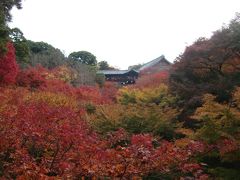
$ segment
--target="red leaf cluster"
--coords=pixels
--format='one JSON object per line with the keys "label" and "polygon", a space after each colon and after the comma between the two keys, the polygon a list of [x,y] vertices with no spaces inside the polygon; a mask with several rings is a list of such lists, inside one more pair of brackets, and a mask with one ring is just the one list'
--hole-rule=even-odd
{"label": "red leaf cluster", "polygon": [[7,50],[6,54],[3,55],[3,57],[0,57],[0,84],[8,85],[10,84],[14,84],[15,82],[18,71],[18,66],[16,62],[15,50],[13,44],[9,42],[8,44],[7,42]]}
{"label": "red leaf cluster", "polygon": [[116,96],[118,91],[117,84],[116,84],[112,82],[105,82],[104,86],[101,90],[101,94],[106,102],[107,102],[111,103],[116,102]]}
{"label": "red leaf cluster", "polygon": [[219,150],[221,156],[225,155],[225,154],[233,152],[239,150],[239,148],[238,144],[235,140],[229,139],[224,139],[220,140],[217,144],[217,146]]}
{"label": "red leaf cluster", "polygon": [[162,71],[162,72],[146,75],[140,75],[139,79],[137,80],[135,85],[133,86],[139,88],[150,87],[154,87],[159,86],[159,84],[163,83],[167,83],[169,75],[169,72],[167,71]]}
{"label": "red leaf cluster", "polygon": [[46,85],[46,80],[44,76],[44,73],[46,73],[46,70],[43,68],[39,66],[40,67],[33,68],[33,67],[23,70],[22,70],[18,73],[17,80],[17,85],[19,86],[33,88],[38,88],[42,87]]}

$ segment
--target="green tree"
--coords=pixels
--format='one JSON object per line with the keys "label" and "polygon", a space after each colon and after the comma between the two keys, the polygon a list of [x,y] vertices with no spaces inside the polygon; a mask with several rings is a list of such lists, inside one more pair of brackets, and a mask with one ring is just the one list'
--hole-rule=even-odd
{"label": "green tree", "polygon": [[28,44],[31,51],[31,53],[35,54],[42,53],[46,53],[50,51],[51,49],[55,49],[54,47],[47,43],[43,42],[35,42],[28,40]]}
{"label": "green tree", "polygon": [[16,55],[17,61],[19,64],[24,63],[29,63],[30,49],[28,45],[27,41],[23,34],[21,30],[17,28],[14,28],[10,30],[10,37],[14,44],[15,49],[16,51]]}
{"label": "green tree", "polygon": [[71,60],[79,61],[80,63],[89,65],[93,65],[93,66],[97,65],[97,61],[95,56],[91,53],[86,51],[80,51],[76,52],[73,52],[67,57]]}
{"label": "green tree", "polygon": [[21,0],[1,0],[0,3],[0,55],[3,55],[6,51],[6,44],[9,40],[9,36],[8,38],[9,33],[9,29],[6,23],[10,21],[12,17],[10,13],[11,9],[15,6],[19,9],[21,9]]}
{"label": "green tree", "polygon": [[133,70],[131,69],[136,70],[137,70],[141,68],[142,64],[136,64],[138,65],[133,65],[128,67],[129,70]]}
{"label": "green tree", "polygon": [[30,49],[30,65],[35,66],[39,64],[46,68],[51,69],[64,64],[66,62],[64,54],[58,49],[47,43],[43,42],[37,42],[29,41],[28,39],[27,43]]}
{"label": "green tree", "polygon": [[2,14],[1,10],[0,13],[0,56],[1,56],[7,51],[6,46],[6,44],[8,40],[8,28],[6,24],[5,25],[4,16]]}
{"label": "green tree", "polygon": [[101,73],[97,73],[96,76],[96,78],[95,79],[97,84],[101,87],[103,87],[105,82],[105,75]]}
{"label": "green tree", "polygon": [[100,61],[98,64],[99,70],[106,70],[111,69],[111,68],[108,63],[107,61]]}
{"label": "green tree", "polygon": [[91,86],[95,85],[96,81],[96,71],[95,67],[80,63],[81,62],[75,61],[67,61],[67,66],[69,67],[73,70],[75,78],[74,79],[71,83],[73,86],[77,87],[83,85],[91,85]]}

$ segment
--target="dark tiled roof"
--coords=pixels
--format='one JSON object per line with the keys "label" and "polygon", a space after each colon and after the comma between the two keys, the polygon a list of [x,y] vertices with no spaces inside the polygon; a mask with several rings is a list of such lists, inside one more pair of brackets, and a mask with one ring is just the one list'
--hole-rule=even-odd
{"label": "dark tiled roof", "polygon": [[125,74],[131,71],[133,71],[137,73],[139,73],[137,71],[133,70],[102,70],[100,71],[99,71],[96,73],[108,75],[109,74],[113,74],[111,75],[116,74],[116,75],[119,74]]}
{"label": "dark tiled roof", "polygon": [[172,64],[170,62],[165,59],[164,55],[161,55],[161,56],[141,66],[143,67],[139,68],[139,71],[141,71],[148,68],[153,66],[160,62],[160,61],[164,61],[170,64]]}

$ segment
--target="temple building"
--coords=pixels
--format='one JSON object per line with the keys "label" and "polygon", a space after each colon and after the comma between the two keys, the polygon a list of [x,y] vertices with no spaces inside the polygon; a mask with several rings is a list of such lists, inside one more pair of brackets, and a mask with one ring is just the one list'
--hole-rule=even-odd
{"label": "temple building", "polygon": [[138,78],[139,72],[138,72],[134,70],[102,70],[97,72],[100,74],[104,74],[105,76],[105,80],[108,81],[117,82],[123,85],[132,84],[134,84],[137,78]]}
{"label": "temple building", "polygon": [[118,82],[118,83],[123,85],[134,84],[136,80],[139,76],[152,74],[157,73],[163,71],[167,71],[170,69],[171,65],[171,64],[168,60],[167,61],[163,55],[147,63],[143,64],[140,68],[136,70],[132,69],[128,70],[102,70],[97,72],[100,74],[104,74],[105,76],[105,80],[107,81]]}

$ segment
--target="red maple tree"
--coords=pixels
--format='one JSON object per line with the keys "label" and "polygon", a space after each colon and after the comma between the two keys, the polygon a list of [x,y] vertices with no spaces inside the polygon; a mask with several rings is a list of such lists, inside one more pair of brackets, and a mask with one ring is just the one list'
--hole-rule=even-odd
{"label": "red maple tree", "polygon": [[18,71],[18,66],[16,62],[15,50],[13,44],[10,42],[8,42],[7,45],[7,50],[6,54],[1,57],[0,58],[0,84],[8,85],[9,84],[14,84],[16,80],[16,78]]}

